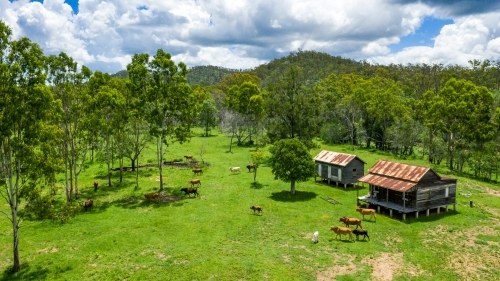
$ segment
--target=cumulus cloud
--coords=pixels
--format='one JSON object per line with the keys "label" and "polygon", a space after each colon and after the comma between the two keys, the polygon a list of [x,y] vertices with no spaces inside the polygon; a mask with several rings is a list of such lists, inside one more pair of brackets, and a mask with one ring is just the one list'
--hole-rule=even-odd
{"label": "cumulus cloud", "polygon": [[[369,59],[379,63],[436,62],[461,64],[472,58],[500,58],[499,14],[500,8],[496,1],[488,1],[487,5],[475,5],[469,0],[458,0],[462,4],[450,5],[451,1],[437,0],[404,1],[400,0],[339,0],[335,1],[319,0],[312,1],[292,0],[275,1],[253,0],[166,1],[140,0],[123,1],[115,0],[80,0],[77,14],[73,13],[71,7],[62,0],[44,0],[44,4],[37,2],[0,0],[0,18],[12,28],[15,39],[25,35],[39,44],[48,54],[56,54],[62,51],[95,70],[115,72],[125,68],[133,54],[144,52],[154,54],[159,47],[172,54],[176,61],[182,60],[190,66],[209,64],[239,69],[251,68],[300,48],[304,50],[314,50],[356,59]],[[391,54],[391,46],[399,43],[401,38],[417,32],[426,17],[444,17],[454,19],[454,24],[443,27],[432,47],[413,46]],[[462,6],[469,7],[470,12],[466,13]]]}
{"label": "cumulus cloud", "polygon": [[433,63],[454,64],[467,65],[469,60],[478,59],[500,59],[500,30],[496,25],[500,16],[500,12],[481,15],[461,17],[456,19],[455,23],[446,25],[442,28],[440,34],[435,38],[433,47],[416,46],[404,49],[400,52],[383,56],[376,56],[371,59],[374,61],[383,64],[398,62],[399,63]]}

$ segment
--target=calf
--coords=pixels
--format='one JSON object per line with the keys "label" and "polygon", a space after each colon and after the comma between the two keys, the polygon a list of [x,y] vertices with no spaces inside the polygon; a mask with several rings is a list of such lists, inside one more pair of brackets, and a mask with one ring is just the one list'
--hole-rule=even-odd
{"label": "calf", "polygon": [[245,167],[247,168],[250,173],[252,169],[253,170],[255,171],[256,167],[255,164],[250,164]]}
{"label": "calf", "polygon": [[160,197],[159,193],[148,193],[150,194],[146,194],[144,195],[146,199],[151,200],[155,199],[158,200],[160,199]]}
{"label": "calf", "polygon": [[185,193],[184,195],[193,194],[195,195],[195,197],[199,196],[198,191],[197,193],[197,188],[182,188],[181,191]]}
{"label": "calf", "polygon": [[366,237],[367,238],[370,240],[368,233],[368,231],[366,230],[361,229],[363,230],[354,229],[356,230],[353,230],[353,234],[356,235],[356,239],[359,240],[359,235],[363,235],[363,239],[364,241]]}
{"label": "calf", "polygon": [[87,210],[92,208],[93,206],[93,201],[94,200],[90,199],[84,202],[84,210],[87,211]]}
{"label": "calf", "polygon": [[357,230],[358,226],[362,228],[361,224],[361,220],[356,218],[343,217],[339,219],[339,222],[343,222],[346,226],[347,227],[349,227],[349,225],[356,225],[356,228]]}
{"label": "calf", "polygon": [[314,243],[318,243],[319,241],[319,232],[317,231],[313,233],[312,242]]}
{"label": "calf", "polygon": [[336,240],[338,235],[340,238],[341,241],[342,239],[342,235],[349,235],[351,241],[355,240],[354,239],[352,233],[353,233],[351,228],[347,227],[330,226],[332,227],[330,229],[336,233]]}
{"label": "calf", "polygon": [[193,156],[191,155],[186,155],[183,157],[187,160],[186,161],[188,160],[192,162],[193,160]]}
{"label": "calf", "polygon": [[195,169],[194,169],[191,171],[195,174],[193,175],[203,174],[203,172],[201,168],[197,168]]}
{"label": "calf", "polygon": [[255,212],[262,214],[262,207],[260,206],[251,206],[250,209],[252,209],[254,212],[255,215]]}
{"label": "calf", "polygon": [[358,207],[357,206],[356,211],[363,215],[363,221],[365,215],[370,215],[370,219],[374,218],[376,222],[376,211],[373,209],[367,209]]}
{"label": "calf", "polygon": [[240,170],[240,167],[230,167],[229,169],[233,174],[238,172],[239,174]]}
{"label": "calf", "polygon": [[197,185],[199,186],[197,187],[201,186],[201,180],[199,179],[193,179],[188,182],[188,183],[192,185],[190,186],[194,188],[195,183]]}
{"label": "calf", "polygon": [[93,184],[94,186],[94,192],[96,192],[98,188],[98,184],[99,184],[97,180],[95,180]]}

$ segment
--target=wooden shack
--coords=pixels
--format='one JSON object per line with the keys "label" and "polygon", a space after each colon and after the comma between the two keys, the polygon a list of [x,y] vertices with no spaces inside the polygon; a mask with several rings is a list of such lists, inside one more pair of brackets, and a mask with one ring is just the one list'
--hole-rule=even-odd
{"label": "wooden shack", "polygon": [[381,207],[388,208],[391,218],[394,210],[401,213],[404,221],[407,213],[414,213],[417,218],[420,211],[425,211],[428,217],[431,209],[436,209],[438,214],[443,207],[448,212],[448,205],[453,205],[454,211],[456,204],[456,187],[457,179],[442,177],[431,169],[427,167],[411,165],[383,160],[379,160],[375,165],[370,168],[368,174],[359,179],[360,182],[369,184],[369,194],[357,198],[360,200],[377,207],[379,213]]}
{"label": "wooden shack", "polygon": [[329,184],[333,181],[336,185],[343,184],[345,189],[350,184],[356,184],[359,178],[364,175],[364,168],[365,162],[355,155],[341,153],[325,150],[323,150],[313,158],[316,164],[317,174],[323,180],[327,180]]}

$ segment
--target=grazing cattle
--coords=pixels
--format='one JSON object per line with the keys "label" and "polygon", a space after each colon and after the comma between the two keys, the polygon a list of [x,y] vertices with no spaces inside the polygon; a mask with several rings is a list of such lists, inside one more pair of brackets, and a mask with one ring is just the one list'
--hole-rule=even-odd
{"label": "grazing cattle", "polygon": [[240,167],[230,167],[229,169],[233,174],[238,172],[239,174],[240,170]]}
{"label": "grazing cattle", "polygon": [[362,228],[361,224],[361,220],[356,218],[343,217],[339,219],[339,222],[343,222],[346,226],[347,227],[349,227],[351,225],[356,225],[356,230],[358,227],[358,226]]}
{"label": "grazing cattle", "polygon": [[250,173],[252,169],[253,170],[255,171],[256,167],[255,164],[250,164],[245,167],[247,168]]}
{"label": "grazing cattle", "polygon": [[195,195],[195,197],[199,196],[198,191],[197,193],[197,188],[182,188],[181,191],[185,193],[184,195],[193,194]]}
{"label": "grazing cattle", "polygon": [[357,206],[356,211],[363,215],[363,221],[365,215],[370,215],[370,219],[374,218],[376,222],[376,211],[373,209],[367,209],[358,207]]}
{"label": "grazing cattle", "polygon": [[251,206],[250,209],[252,209],[254,212],[255,215],[255,212],[262,214],[262,207],[258,206]]}
{"label": "grazing cattle", "polygon": [[159,193],[148,193],[150,194],[146,194],[144,195],[146,199],[151,200],[155,199],[158,200],[160,199],[160,197]]}
{"label": "grazing cattle", "polygon": [[199,186],[201,186],[201,180],[199,179],[193,179],[191,180],[187,183],[191,184],[191,187],[194,187],[195,184]]}
{"label": "grazing cattle", "polygon": [[350,239],[350,240],[354,241],[354,238],[352,234],[353,232],[351,228],[347,227],[330,226],[332,227],[330,229],[336,233],[336,240],[338,235],[339,237],[340,235],[340,240],[342,240],[342,235],[349,235]]}
{"label": "grazing cattle", "polygon": [[312,242],[314,243],[318,243],[319,241],[319,232],[317,231],[313,233]]}
{"label": "grazing cattle", "polygon": [[94,200],[90,199],[84,202],[84,210],[87,211],[87,210],[92,208],[93,206],[93,201]]}
{"label": "grazing cattle", "polygon": [[186,160],[187,162],[188,160],[192,162],[193,160],[193,156],[191,155],[185,155],[184,157]]}
{"label": "grazing cattle", "polygon": [[354,231],[353,229],[353,234],[356,235],[356,239],[359,240],[359,235],[363,235],[363,239],[364,241],[366,237],[367,238],[370,240],[368,233],[368,231],[366,230],[361,230],[355,229]]}
{"label": "grazing cattle", "polygon": [[98,182],[96,179],[93,184],[94,186],[94,192],[96,192],[98,188],[99,183]]}
{"label": "grazing cattle", "polygon": [[193,169],[192,172],[195,174],[193,175],[203,174],[203,170],[200,168],[195,168],[197,169]]}

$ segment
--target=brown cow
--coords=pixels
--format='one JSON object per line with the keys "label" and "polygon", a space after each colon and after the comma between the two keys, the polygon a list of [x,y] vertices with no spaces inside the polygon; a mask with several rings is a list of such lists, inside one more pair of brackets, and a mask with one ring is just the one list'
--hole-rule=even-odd
{"label": "brown cow", "polygon": [[357,230],[358,226],[362,228],[361,224],[361,220],[356,218],[343,217],[339,219],[339,222],[343,222],[346,226],[347,227],[349,227],[349,225],[356,225],[356,228]]}
{"label": "brown cow", "polygon": [[90,199],[84,202],[84,210],[87,211],[87,210],[92,208],[93,206],[93,201],[94,200]]}
{"label": "brown cow", "polygon": [[203,170],[200,168],[195,168],[197,169],[193,169],[192,172],[195,174],[193,175],[203,174]]}
{"label": "brown cow", "polygon": [[155,199],[158,200],[160,199],[160,197],[159,193],[148,193],[150,194],[146,194],[144,195],[146,199],[151,200]]}
{"label": "brown cow", "polygon": [[342,235],[349,235],[350,239],[350,240],[354,241],[354,238],[352,234],[352,229],[348,227],[345,227],[331,226],[330,230],[334,231],[336,234],[336,238],[337,240],[337,236],[340,236],[340,240],[342,240]]}
{"label": "brown cow", "polygon": [[246,166],[249,172],[251,172],[251,170],[254,170],[254,172],[256,168],[255,164],[250,164]]}
{"label": "brown cow", "polygon": [[98,188],[99,183],[98,182],[96,179],[93,184],[94,186],[94,192],[96,192]]}
{"label": "brown cow", "polygon": [[376,222],[376,211],[373,209],[369,209],[357,207],[356,210],[358,212],[363,215],[363,221],[365,215],[370,215],[370,219],[374,218]]}
{"label": "brown cow", "polygon": [[186,161],[188,160],[192,162],[193,160],[193,156],[191,155],[186,155],[183,157],[187,160]]}
{"label": "brown cow", "polygon": [[198,187],[201,186],[201,180],[199,179],[193,179],[191,180],[187,183],[191,184],[191,187],[194,187],[195,183],[196,185],[197,183]]}
{"label": "brown cow", "polygon": [[262,214],[262,207],[260,206],[251,206],[250,209],[252,209],[254,212],[255,215],[255,212]]}

